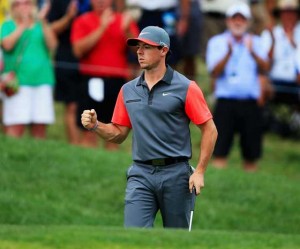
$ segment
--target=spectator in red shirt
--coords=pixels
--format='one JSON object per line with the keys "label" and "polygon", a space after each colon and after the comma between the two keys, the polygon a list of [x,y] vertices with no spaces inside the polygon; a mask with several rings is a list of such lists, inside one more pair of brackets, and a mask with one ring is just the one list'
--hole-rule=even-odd
{"label": "spectator in red shirt", "polygon": [[[80,122],[81,114],[85,109],[90,109],[95,106],[96,111],[99,112],[103,122],[110,122],[118,93],[123,84],[126,82],[129,76],[129,71],[127,59],[127,53],[126,38],[138,35],[139,30],[136,24],[132,19],[130,15],[115,12],[112,8],[113,0],[91,0],[92,10],[76,18],[72,27],[71,34],[71,40],[74,54],[80,60],[80,71],[82,75],[82,79],[78,112],[78,126],[82,127]],[[98,145],[96,137],[91,132],[84,130],[81,144],[90,147],[95,147]],[[107,142],[105,143],[106,149],[117,149],[117,145]]]}

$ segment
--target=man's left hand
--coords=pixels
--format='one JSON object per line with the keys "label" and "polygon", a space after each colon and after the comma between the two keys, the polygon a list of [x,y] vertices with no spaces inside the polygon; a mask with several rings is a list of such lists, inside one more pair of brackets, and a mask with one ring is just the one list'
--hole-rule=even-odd
{"label": "man's left hand", "polygon": [[192,194],[193,187],[195,187],[196,191],[196,195],[199,195],[201,191],[202,188],[204,188],[204,173],[198,172],[196,169],[193,174],[190,176],[189,181],[189,189]]}

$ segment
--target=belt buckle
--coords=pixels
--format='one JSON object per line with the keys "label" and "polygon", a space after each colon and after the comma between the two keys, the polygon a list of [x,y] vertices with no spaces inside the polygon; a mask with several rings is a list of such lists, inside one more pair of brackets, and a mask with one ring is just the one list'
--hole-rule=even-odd
{"label": "belt buckle", "polygon": [[152,165],[155,166],[164,166],[165,164],[165,159],[163,158],[159,159],[153,159],[152,161]]}

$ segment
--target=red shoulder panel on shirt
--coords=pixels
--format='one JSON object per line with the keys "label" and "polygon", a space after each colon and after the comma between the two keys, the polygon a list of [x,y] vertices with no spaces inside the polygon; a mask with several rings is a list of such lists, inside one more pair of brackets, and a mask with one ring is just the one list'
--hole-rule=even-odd
{"label": "red shoulder panel on shirt", "polygon": [[196,82],[192,81],[189,86],[186,97],[185,107],[185,111],[188,116],[193,123],[197,125],[202,124],[206,122],[211,119],[212,119],[212,115],[205,100],[204,96],[201,89],[199,87],[196,83]]}
{"label": "red shoulder panel on shirt", "polygon": [[123,89],[122,87],[119,93],[114,110],[114,111],[112,119],[112,123],[124,126],[131,128],[132,127],[130,119],[124,102],[123,93]]}

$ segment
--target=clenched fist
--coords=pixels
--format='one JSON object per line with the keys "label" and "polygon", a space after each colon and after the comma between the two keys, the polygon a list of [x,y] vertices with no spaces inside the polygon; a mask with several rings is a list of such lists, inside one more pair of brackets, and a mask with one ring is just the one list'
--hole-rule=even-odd
{"label": "clenched fist", "polygon": [[97,114],[95,110],[93,109],[89,110],[84,110],[84,111],[81,116],[81,122],[84,127],[89,130],[95,130],[97,127]]}

